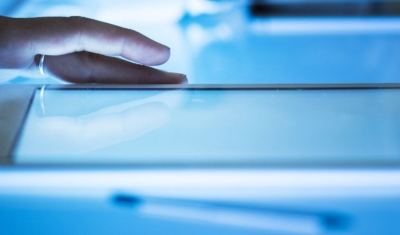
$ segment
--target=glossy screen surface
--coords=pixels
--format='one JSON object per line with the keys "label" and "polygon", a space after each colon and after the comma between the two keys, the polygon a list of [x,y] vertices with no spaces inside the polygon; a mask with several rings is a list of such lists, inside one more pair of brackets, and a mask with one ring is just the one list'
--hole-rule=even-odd
{"label": "glossy screen surface", "polygon": [[127,89],[123,90],[69,90],[43,89],[37,91],[19,140],[14,152],[14,159],[17,164],[90,164],[171,165],[263,166],[274,165],[388,165],[400,163],[400,89],[335,89],[331,90],[305,89],[271,90],[255,89],[250,90],[242,89],[210,89],[144,90]]}

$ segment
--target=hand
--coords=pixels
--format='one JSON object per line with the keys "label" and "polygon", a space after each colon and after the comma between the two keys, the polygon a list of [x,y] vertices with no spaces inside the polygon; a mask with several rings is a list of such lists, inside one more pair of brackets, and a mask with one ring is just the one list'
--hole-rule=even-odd
{"label": "hand", "polygon": [[[187,82],[186,75],[164,72],[145,65],[159,65],[164,63],[169,59],[170,53],[169,48],[150,39],[139,33],[134,31],[83,17],[72,17],[66,18],[60,17],[17,19],[0,16],[0,69],[7,71],[21,70],[33,73],[39,73],[38,67],[41,55],[45,55],[44,68],[45,73],[71,83],[103,83],[126,84],[164,84],[183,83]],[[119,59],[114,56],[121,56],[127,60]],[[131,60],[140,64],[130,62]]]}

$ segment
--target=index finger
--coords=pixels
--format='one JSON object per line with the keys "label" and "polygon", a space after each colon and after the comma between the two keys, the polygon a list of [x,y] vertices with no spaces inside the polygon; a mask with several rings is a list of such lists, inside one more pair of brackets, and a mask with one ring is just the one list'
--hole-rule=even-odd
{"label": "index finger", "polygon": [[170,53],[169,48],[135,31],[91,19],[82,17],[50,17],[46,18],[18,19],[19,22],[18,27],[14,27],[14,33],[18,33],[24,41],[29,41],[30,45],[26,52],[33,56],[37,54],[54,55],[61,55],[79,51],[86,51],[100,54],[116,56],[121,56],[127,59],[147,65],[156,65],[164,63],[169,59]]}

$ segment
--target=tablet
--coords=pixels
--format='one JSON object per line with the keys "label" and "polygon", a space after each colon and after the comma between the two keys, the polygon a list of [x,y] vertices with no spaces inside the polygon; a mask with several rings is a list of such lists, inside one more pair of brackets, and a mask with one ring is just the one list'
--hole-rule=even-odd
{"label": "tablet", "polygon": [[244,85],[114,86],[51,85],[35,86],[1,86],[1,113],[2,119],[1,164],[13,167],[39,166],[44,167],[110,167],[183,167],[210,168],[319,167],[397,167],[400,163],[400,84],[353,85]]}

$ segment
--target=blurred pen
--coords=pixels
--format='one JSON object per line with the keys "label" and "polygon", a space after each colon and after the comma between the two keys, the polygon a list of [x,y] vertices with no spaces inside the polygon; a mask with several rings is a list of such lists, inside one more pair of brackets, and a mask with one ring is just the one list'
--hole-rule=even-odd
{"label": "blurred pen", "polygon": [[238,204],[232,204],[216,202],[187,200],[149,197],[140,197],[132,195],[119,194],[113,197],[113,202],[119,205],[123,205],[133,207],[137,212],[149,215],[186,220],[188,220],[233,226],[238,226],[253,229],[258,229],[270,231],[299,233],[304,234],[319,234],[331,230],[342,229],[347,227],[347,220],[345,216],[336,214],[325,214],[282,209],[272,209],[255,206],[245,206]]}

